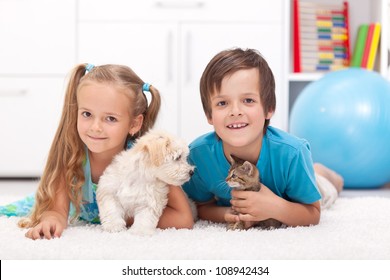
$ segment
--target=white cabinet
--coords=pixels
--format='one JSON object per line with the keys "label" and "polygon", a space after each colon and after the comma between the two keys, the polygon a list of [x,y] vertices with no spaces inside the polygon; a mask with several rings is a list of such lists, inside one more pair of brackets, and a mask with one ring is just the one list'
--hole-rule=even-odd
{"label": "white cabinet", "polygon": [[34,177],[40,175],[43,169],[54,134],[57,128],[63,101],[64,83],[64,78],[35,78],[0,78],[0,125],[1,129],[0,148],[0,177]]}
{"label": "white cabinet", "polygon": [[200,103],[199,88],[200,76],[210,59],[218,52],[231,47],[254,48],[259,50],[269,62],[276,79],[277,101],[277,111],[271,123],[283,129],[287,128],[287,101],[284,65],[288,56],[286,50],[285,18],[286,0],[242,0],[238,2],[233,0],[145,0],[139,1],[115,0],[0,0],[0,109],[0,177],[36,177],[41,175],[60,116],[62,107],[67,75],[75,64],[88,62],[96,65],[110,63],[129,65],[145,82],[153,83],[162,93],[162,108],[157,127],[166,129],[190,141],[211,129],[206,120]]}
{"label": "white cabinet", "polygon": [[0,125],[0,177],[35,177],[41,175],[50,146],[56,130],[61,112],[64,89],[64,82],[66,75],[75,63],[75,46],[76,0],[63,0],[59,1],[41,0],[0,0],[0,7]]}
{"label": "white cabinet", "polygon": [[[96,64],[111,63],[127,64],[145,81],[155,85],[161,92],[163,101],[161,113],[157,126],[181,136],[188,141],[212,129],[206,121],[200,101],[199,88],[200,77],[207,64],[216,53],[227,48],[237,47],[258,49],[269,62],[277,81],[277,112],[272,123],[282,128],[287,126],[286,104],[284,96],[283,68],[283,17],[284,1],[265,1],[245,0],[238,3],[232,0],[176,1],[161,1],[147,0],[138,2],[121,0],[110,1],[106,0],[81,0],[79,6],[78,61]],[[93,4],[94,10],[89,9]]]}
{"label": "white cabinet", "polygon": [[75,8],[76,1],[64,0],[57,1],[47,0],[0,0],[0,36],[1,40],[0,49],[0,75],[11,75],[15,74],[32,75],[44,74],[51,75],[66,74],[74,64],[75,38],[75,26],[76,12]]}

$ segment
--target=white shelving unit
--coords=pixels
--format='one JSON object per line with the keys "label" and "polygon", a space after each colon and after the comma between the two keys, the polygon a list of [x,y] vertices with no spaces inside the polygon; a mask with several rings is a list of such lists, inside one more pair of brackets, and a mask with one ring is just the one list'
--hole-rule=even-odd
{"label": "white shelving unit", "polygon": [[[353,52],[357,30],[359,25],[363,23],[377,22],[381,22],[381,32],[379,49],[375,66],[375,70],[385,77],[389,75],[388,70],[389,31],[390,1],[386,0],[352,0],[347,2],[349,3],[349,18],[350,40],[351,53]],[[286,68],[286,87],[288,91],[287,97],[290,111],[297,97],[306,85],[321,78],[324,74],[320,73],[293,73],[293,46],[292,13],[292,1],[288,1],[288,6],[285,17],[289,18],[289,24],[285,27],[289,32],[289,43],[286,51],[289,57],[289,64]],[[342,3],[344,0],[305,0],[307,1],[321,3]]]}

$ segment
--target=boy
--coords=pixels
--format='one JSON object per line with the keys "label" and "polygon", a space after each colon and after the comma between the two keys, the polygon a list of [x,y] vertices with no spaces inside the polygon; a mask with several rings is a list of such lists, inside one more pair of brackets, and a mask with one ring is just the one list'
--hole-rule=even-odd
{"label": "boy", "polygon": [[[188,195],[197,203],[199,218],[216,222],[232,222],[241,220],[246,222],[246,227],[250,227],[258,221],[274,218],[289,226],[312,225],[319,224],[321,203],[326,207],[332,204],[343,187],[343,180],[339,175],[320,164],[313,165],[309,148],[309,144],[305,141],[268,125],[276,107],[275,84],[273,74],[264,58],[255,50],[232,49],[220,52],[211,60],[204,71],[200,81],[200,89],[203,108],[209,123],[214,126],[214,132],[203,135],[191,143],[189,161],[196,166],[195,172],[190,181],[183,186]],[[229,167],[228,158],[230,154],[251,162],[256,165],[260,172],[262,187],[259,192],[232,191],[225,181]],[[238,211],[240,215],[232,215],[231,209]]]}

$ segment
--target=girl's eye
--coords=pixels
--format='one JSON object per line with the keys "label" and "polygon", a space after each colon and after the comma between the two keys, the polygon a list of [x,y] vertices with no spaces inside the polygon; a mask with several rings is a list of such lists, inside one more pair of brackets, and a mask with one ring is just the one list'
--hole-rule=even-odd
{"label": "girl's eye", "polygon": [[91,113],[86,111],[85,111],[81,113],[82,116],[86,118],[90,117],[91,115]]}
{"label": "girl's eye", "polygon": [[112,122],[116,122],[117,120],[115,117],[109,116],[106,118],[107,121]]}
{"label": "girl's eye", "polygon": [[217,106],[225,106],[226,104],[226,102],[224,101],[219,101],[217,104]]}

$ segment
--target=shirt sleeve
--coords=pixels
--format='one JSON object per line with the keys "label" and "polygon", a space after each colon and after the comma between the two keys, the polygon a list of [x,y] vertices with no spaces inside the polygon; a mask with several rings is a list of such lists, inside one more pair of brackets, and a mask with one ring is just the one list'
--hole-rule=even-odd
{"label": "shirt sleeve", "polygon": [[311,155],[309,143],[305,141],[291,158],[290,165],[288,171],[288,178],[287,183],[286,194],[291,201],[302,203],[309,204],[313,203],[321,199],[320,193],[316,185],[313,163]]}

